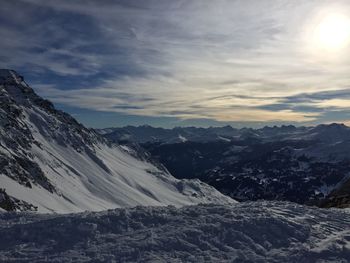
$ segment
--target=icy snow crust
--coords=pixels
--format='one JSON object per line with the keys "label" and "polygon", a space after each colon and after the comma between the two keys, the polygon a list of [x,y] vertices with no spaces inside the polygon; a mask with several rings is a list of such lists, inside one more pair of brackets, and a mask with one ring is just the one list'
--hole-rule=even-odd
{"label": "icy snow crust", "polygon": [[197,180],[178,180],[171,176],[167,171],[157,167],[147,160],[130,155],[131,150],[108,142],[98,134],[82,126],[66,113],[56,110],[50,102],[43,99],[34,93],[18,74],[13,71],[0,70],[0,162],[2,166],[0,172],[0,188],[4,189],[9,196],[24,201],[37,207],[39,213],[65,213],[89,211],[100,211],[113,208],[146,205],[158,206],[163,205],[172,205],[179,206],[203,203],[235,203],[232,199],[223,195],[213,188]]}
{"label": "icy snow crust", "polygon": [[233,205],[199,205],[180,208],[170,207],[141,207],[111,210],[102,212],[64,215],[49,215],[6,213],[0,213],[0,262],[7,262],[300,262],[350,262],[350,212],[346,210],[312,208],[284,202],[247,202]]}

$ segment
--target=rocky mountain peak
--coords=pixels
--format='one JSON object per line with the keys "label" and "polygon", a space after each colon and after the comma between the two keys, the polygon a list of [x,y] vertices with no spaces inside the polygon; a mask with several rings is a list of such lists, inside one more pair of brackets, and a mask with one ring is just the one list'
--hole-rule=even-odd
{"label": "rocky mountain peak", "polygon": [[23,81],[23,77],[19,75],[16,71],[8,69],[0,69],[0,83],[5,82],[3,81],[7,82],[6,81],[10,83],[13,82],[18,84],[22,82]]}
{"label": "rocky mountain peak", "polygon": [[30,107],[34,104],[38,106],[43,107],[47,110],[51,111],[55,109],[52,103],[42,98],[35,94],[34,90],[26,83],[23,77],[13,70],[7,69],[0,69],[0,88],[2,96],[6,96],[15,101],[17,105],[22,105]]}

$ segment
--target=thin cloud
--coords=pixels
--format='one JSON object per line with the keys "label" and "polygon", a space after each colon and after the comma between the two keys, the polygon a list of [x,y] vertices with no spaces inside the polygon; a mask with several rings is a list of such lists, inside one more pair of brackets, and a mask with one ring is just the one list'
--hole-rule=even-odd
{"label": "thin cloud", "polygon": [[[181,119],[208,119],[227,122],[234,121],[267,122],[282,121],[306,123],[326,120],[336,108],[348,109],[347,93],[350,80],[350,60],[345,56],[340,60],[329,60],[321,55],[316,56],[306,48],[305,35],[316,13],[331,4],[326,0],[231,1],[227,0],[211,1],[135,1],[92,1],[15,0],[4,2],[0,8],[1,21],[0,66],[23,70],[31,76],[34,87],[40,94],[60,104],[105,112],[116,112],[128,115],[163,117],[175,117]],[[332,1],[332,5],[341,6],[344,12],[350,10],[348,0]],[[6,16],[10,12],[12,17]]]}

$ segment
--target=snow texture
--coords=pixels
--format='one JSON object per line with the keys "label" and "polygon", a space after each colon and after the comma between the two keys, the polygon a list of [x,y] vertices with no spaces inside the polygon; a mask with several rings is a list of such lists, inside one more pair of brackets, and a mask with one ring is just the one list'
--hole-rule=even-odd
{"label": "snow texture", "polygon": [[343,262],[350,262],[350,211],[346,210],[312,208],[284,202],[246,202],[232,205],[199,205],[180,208],[170,207],[141,207],[111,210],[102,212],[62,215],[44,215],[29,213],[0,213],[0,262],[197,262]]}

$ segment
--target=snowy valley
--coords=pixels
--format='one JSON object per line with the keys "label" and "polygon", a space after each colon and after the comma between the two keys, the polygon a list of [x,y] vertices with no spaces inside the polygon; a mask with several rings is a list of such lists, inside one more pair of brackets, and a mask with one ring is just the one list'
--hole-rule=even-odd
{"label": "snowy valley", "polygon": [[[290,201],[302,204],[307,204],[344,207],[349,205],[350,192],[348,192],[350,164],[350,128],[342,124],[333,123],[307,127],[284,126],[266,127],[257,129],[247,128],[237,129],[230,126],[202,128],[192,127],[179,127],[171,129],[157,128],[146,126],[115,128],[97,130],[108,139],[126,145],[140,144],[150,152],[151,156],[165,166],[175,178],[199,179],[213,186],[223,193],[239,201],[270,200]],[[186,140],[179,140],[180,136]]]}

